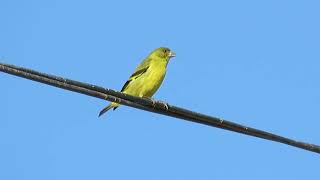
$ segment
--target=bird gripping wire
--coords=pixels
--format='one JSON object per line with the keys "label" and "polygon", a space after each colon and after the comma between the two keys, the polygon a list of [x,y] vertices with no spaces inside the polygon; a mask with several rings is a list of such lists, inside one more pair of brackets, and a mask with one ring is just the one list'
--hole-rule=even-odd
{"label": "bird gripping wire", "polygon": [[109,89],[60,77],[51,75],[28,69],[7,64],[0,63],[0,71],[9,74],[17,76],[35,81],[53,86],[75,92],[121,104],[132,107],[148,111],[194,122],[235,132],[264,139],[281,143],[296,147],[302,149],[320,154],[320,146],[291,139],[257,129],[245,126],[219,118],[214,117],[198,113],[182,108],[167,104],[169,106],[164,108],[163,103],[158,102],[154,102],[149,99],[132,96]]}

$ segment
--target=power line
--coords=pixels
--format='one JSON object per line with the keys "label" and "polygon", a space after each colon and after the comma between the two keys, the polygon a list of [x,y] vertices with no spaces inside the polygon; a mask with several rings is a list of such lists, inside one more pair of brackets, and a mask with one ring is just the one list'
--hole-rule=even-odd
{"label": "power line", "polygon": [[291,139],[257,129],[245,126],[219,118],[214,117],[199,113],[194,112],[186,109],[167,104],[165,107],[164,103],[144,98],[137,97],[125,94],[109,89],[81,82],[43,73],[29,69],[7,64],[0,63],[0,71],[13,75],[28,79],[53,86],[71,91],[106,100],[119,103],[128,106],[148,111],[194,122],[235,132],[248,135],[285,144],[310,151],[320,153],[320,146]]}

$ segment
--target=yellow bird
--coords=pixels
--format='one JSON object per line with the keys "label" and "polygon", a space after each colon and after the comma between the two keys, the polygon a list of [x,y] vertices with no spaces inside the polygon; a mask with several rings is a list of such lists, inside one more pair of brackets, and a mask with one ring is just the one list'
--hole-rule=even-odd
{"label": "yellow bird", "polygon": [[[151,98],[158,89],[162,83],[166,73],[167,64],[172,57],[175,57],[175,53],[168,48],[164,47],[160,47],[151,52],[148,57],[144,59],[136,69],[129,79],[124,85],[121,90],[121,92],[134,96],[149,98]],[[106,112],[112,108],[115,110],[119,105],[118,103],[112,102],[99,113],[99,117]]]}

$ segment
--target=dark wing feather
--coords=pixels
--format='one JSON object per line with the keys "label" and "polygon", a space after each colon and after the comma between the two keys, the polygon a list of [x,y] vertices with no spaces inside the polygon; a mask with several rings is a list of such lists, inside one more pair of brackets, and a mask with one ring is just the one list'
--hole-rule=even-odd
{"label": "dark wing feather", "polygon": [[142,75],[148,70],[149,66],[148,66],[146,67],[145,67],[141,69],[137,68],[137,70],[131,75],[129,79],[124,85],[121,90],[122,93],[125,89],[126,91],[126,89],[132,80],[136,79]]}
{"label": "dark wing feather", "polygon": [[130,79],[136,79],[143,74],[148,70],[149,66],[146,67],[142,69],[140,69],[134,72],[130,77]]}

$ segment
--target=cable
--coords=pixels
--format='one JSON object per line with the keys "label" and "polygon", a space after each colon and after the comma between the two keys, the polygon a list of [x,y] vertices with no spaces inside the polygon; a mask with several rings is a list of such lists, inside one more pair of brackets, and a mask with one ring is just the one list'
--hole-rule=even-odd
{"label": "cable", "polygon": [[264,131],[257,129],[245,126],[229,121],[195,112],[161,102],[129,95],[109,89],[81,82],[43,73],[29,69],[7,64],[0,63],[0,71],[9,74],[17,76],[35,81],[60,88],[79,93],[98,98],[118,103],[143,110],[190,121],[235,132],[268,140],[278,142],[299,148],[318,153],[320,154],[320,146],[299,141],[294,140]]}

